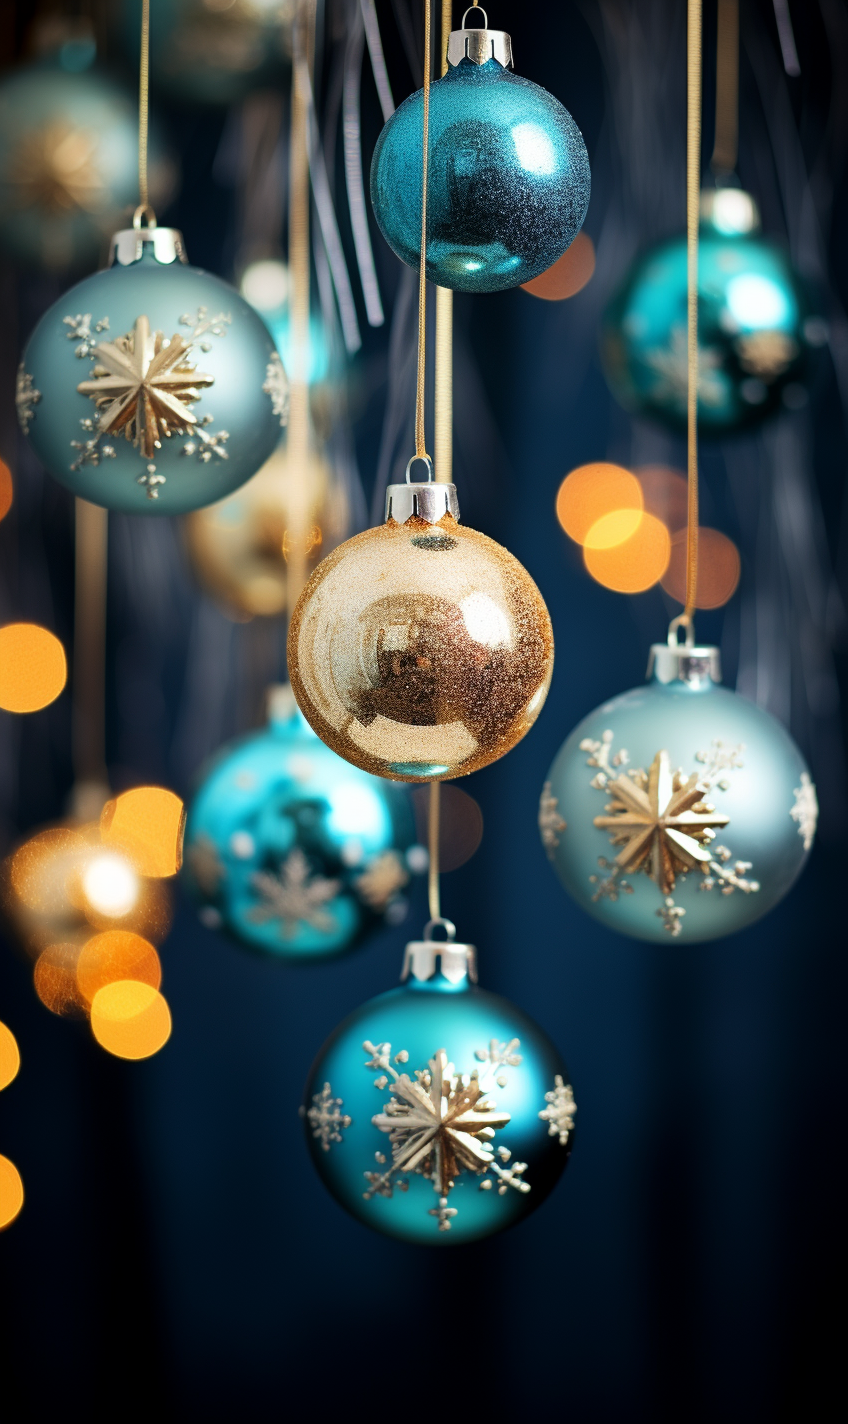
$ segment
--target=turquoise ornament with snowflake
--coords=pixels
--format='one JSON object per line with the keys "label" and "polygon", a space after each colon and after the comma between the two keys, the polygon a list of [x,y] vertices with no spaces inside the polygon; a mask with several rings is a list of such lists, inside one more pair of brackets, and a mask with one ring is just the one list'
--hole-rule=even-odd
{"label": "turquoise ornament with snowflake", "polygon": [[409,793],[346,763],[319,740],[296,707],[289,687],[271,689],[268,726],[223,749],[204,773],[189,809],[185,840],[183,879],[198,907],[201,922],[266,957],[291,962],[332,957],[353,947],[382,925],[400,924],[407,915],[412,884],[427,868],[427,851],[417,843]]}
{"label": "turquoise ornament with snowflake", "polygon": [[281,359],[260,316],[232,287],[210,274],[187,264],[179,232],[154,226],[121,231],[113,237],[111,266],[77,284],[43,316],[26,345],[18,372],[16,398],[19,423],[46,469],[77,496],[110,509],[147,514],[180,514],[220,500],[254,475],[276,447],[288,412],[288,384]]}
{"label": "turquoise ornament with snowflake", "polygon": [[802,870],[814,841],[818,811],[815,789],[803,757],[785,729],[769,714],[721,685],[717,648],[654,644],[647,684],[618,696],[589,714],[567,738],[551,767],[540,801],[539,824],[543,846],[566,891],[592,916],[619,933],[657,942],[693,943],[723,937],[752,924],[781,902]]}
{"label": "turquoise ornament with snowflake", "polygon": [[[576,1105],[567,1070],[555,1047],[537,1025],[509,1001],[477,987],[475,947],[456,943],[450,921],[428,924],[424,939],[406,945],[401,986],[369,1001],[338,1026],[319,1053],[308,1079],[302,1111],[309,1151],[319,1175],[337,1202],[364,1224],[395,1238],[422,1245],[460,1244],[490,1236],[522,1221],[548,1197],[567,1165],[573,1143]],[[432,938],[438,923],[447,931],[447,941]]]}
{"label": "turquoise ornament with snowflake", "polygon": [[[821,343],[825,334],[822,320],[810,316],[805,294],[785,252],[758,235],[759,219],[753,199],[736,188],[704,193],[699,244],[698,277],[698,427],[702,435],[722,435],[755,425],[784,405],[793,408],[805,402],[806,356],[810,347]],[[687,251],[685,235],[660,243],[638,259],[605,313],[601,341],[605,371],[612,391],[622,405],[635,414],[649,415],[678,431],[686,430],[688,379],[687,338]]]}

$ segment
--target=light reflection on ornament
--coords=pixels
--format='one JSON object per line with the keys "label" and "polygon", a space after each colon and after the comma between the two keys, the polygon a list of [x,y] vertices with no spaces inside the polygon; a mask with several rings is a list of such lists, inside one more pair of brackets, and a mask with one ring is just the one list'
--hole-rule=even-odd
{"label": "light reflection on ornament", "polygon": [[95,855],[81,873],[81,882],[84,895],[93,910],[100,915],[118,919],[125,918],[134,907],[138,899],[140,888],[138,877],[129,861],[114,853],[105,852]]}

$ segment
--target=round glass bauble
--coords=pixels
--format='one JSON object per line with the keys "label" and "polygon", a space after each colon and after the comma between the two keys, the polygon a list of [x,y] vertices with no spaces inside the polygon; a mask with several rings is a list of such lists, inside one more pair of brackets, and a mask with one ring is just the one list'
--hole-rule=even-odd
{"label": "round glass bauble", "polygon": [[345,494],[320,454],[311,454],[307,471],[293,469],[285,446],[281,446],[254,477],[224,500],[188,515],[185,526],[188,549],[199,582],[229,614],[239,619],[279,615],[286,610],[289,593],[289,559],[294,549],[305,559],[305,572],[310,574],[321,555],[334,547],[347,532],[349,511]]}
{"label": "round glass bauble", "polygon": [[[178,101],[223,106],[238,102],[257,90],[277,87],[290,64],[292,23],[296,0],[150,0],[150,69],[152,82]],[[122,26],[128,52],[138,60],[141,8],[139,0],[124,0]]]}
{"label": "round glass bauble", "polygon": [[537,587],[521,564],[506,550],[482,534],[461,525],[449,512],[434,524],[414,515],[401,524],[392,519],[345,542],[316,568],[293,613],[289,636],[289,673],[299,707],[318,734],[334,751],[355,765],[389,779],[413,781],[451,779],[479,769],[508,752],[532,726],[547,696],[553,664],[553,638],[549,615]]}
{"label": "round glass bauble", "polygon": [[[476,293],[492,292],[521,285],[551,266],[570,245],[585,219],[590,193],[590,169],[582,134],[568,111],[543,88],[510,72],[494,58],[480,65],[465,57],[430,87],[427,219],[427,278],[440,286]],[[409,267],[419,268],[421,243],[423,90],[419,90],[401,104],[382,130],[375,149],[371,171],[371,199],[377,222],[390,247]]]}
{"label": "round glass bauble", "polygon": [[210,928],[220,928],[244,946],[276,959],[292,961],[329,957],[346,951],[383,923],[400,924],[408,910],[407,892],[413,876],[426,870],[427,854],[416,842],[413,812],[406,794],[352,767],[324,746],[298,712],[288,689],[275,690],[268,727],[223,750],[205,775],[190,808],[186,832],[183,876],[198,903],[201,921]]}
{"label": "round glass bauble", "polygon": [[[138,104],[121,87],[98,72],[70,73],[56,60],[47,60],[13,71],[0,82],[0,244],[16,261],[52,270],[63,270],[98,261],[111,232],[137,198]],[[149,165],[152,201],[164,200],[174,176],[154,132],[151,138]]]}
{"label": "round glass bauble", "polygon": [[149,229],[117,234],[114,265],[80,282],[45,313],[29,340],[18,372],[17,403],[20,425],[49,472],[75,494],[112,510],[171,515],[195,509],[221,499],[255,474],[277,445],[287,409],[287,384],[283,367],[263,320],[227,283],[178,259],[182,240],[172,229]]}
{"label": "round glass bauble", "polygon": [[539,818],[542,840],[556,872],[566,889],[586,911],[612,929],[644,940],[690,942],[711,940],[745,928],[772,909],[789,890],[803,867],[814,838],[817,815],[816,794],[803,758],[784,728],[768,713],[714,682],[704,668],[715,650],[693,649],[694,675],[661,682],[657,677],[597,708],[569,735],[553,763],[542,794]]}
{"label": "round glass bauble", "polygon": [[[565,1168],[571,1149],[576,1108],[567,1072],[554,1046],[531,1020],[507,1000],[471,985],[465,971],[422,978],[412,973],[403,986],[370,1000],[343,1022],[320,1051],[308,1078],[303,1111],[308,1145],[315,1168],[334,1198],[361,1222],[388,1235],[417,1244],[460,1244],[492,1235],[521,1221],[545,1200]],[[433,948],[423,942],[409,952]]]}
{"label": "round glass bauble", "polygon": [[[744,200],[753,207],[751,199],[736,190],[725,190],[708,209],[700,229],[698,268],[698,424],[700,434],[721,436],[758,423],[779,408],[783,397],[789,406],[804,402],[803,381],[808,328],[806,299],[786,254],[756,233],[756,217],[744,218]],[[655,417],[676,431],[686,429],[688,380],[687,333],[687,251],[685,235],[661,243],[639,258],[606,312],[602,333],[602,351],[607,378],[615,396],[627,410]],[[742,232],[722,218],[723,200],[729,192],[732,207],[743,209]]]}

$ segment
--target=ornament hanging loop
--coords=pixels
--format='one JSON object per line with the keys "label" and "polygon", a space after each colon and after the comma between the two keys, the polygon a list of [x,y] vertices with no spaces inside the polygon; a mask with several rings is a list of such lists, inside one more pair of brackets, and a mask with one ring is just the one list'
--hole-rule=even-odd
{"label": "ornament hanging loop", "polygon": [[470,27],[472,28],[488,29],[488,21],[487,12],[480,6],[475,4],[466,9],[462,17],[461,26],[462,31],[466,29],[466,21],[468,14],[483,15],[483,24],[479,27]]}
{"label": "ornament hanging loop", "polygon": [[146,217],[146,227],[154,230],[157,226],[157,218],[154,210],[149,203],[144,202],[139,204],[136,208],[133,214],[132,224],[134,229],[138,231],[142,229],[142,222]]}
{"label": "ornament hanging loop", "polygon": [[681,646],[678,635],[680,628],[685,629],[685,634],[683,646],[688,649],[695,645],[694,621],[688,612],[684,612],[673,619],[669,625],[668,638],[668,646],[675,649]]}
{"label": "ornament hanging loop", "polygon": [[423,940],[428,943],[433,942],[437,943],[442,942],[434,940],[434,931],[438,928],[445,929],[445,942],[452,943],[456,940],[456,929],[454,923],[444,917],[440,916],[430,919],[423,930]]}
{"label": "ornament hanging loop", "polygon": [[405,481],[408,485],[426,482],[411,479],[411,468],[417,461],[423,461],[427,467],[427,478],[426,483],[431,483],[435,482],[435,478],[432,461],[429,455],[425,454],[420,455],[416,454],[411,457],[407,464],[405,474]]}

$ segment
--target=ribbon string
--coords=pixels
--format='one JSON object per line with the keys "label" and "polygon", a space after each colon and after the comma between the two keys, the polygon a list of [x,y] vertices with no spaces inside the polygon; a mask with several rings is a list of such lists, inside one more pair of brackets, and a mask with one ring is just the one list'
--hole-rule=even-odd
{"label": "ribbon string", "polygon": [[697,597],[699,508],[698,487],[697,411],[698,389],[698,256],[700,209],[702,42],[702,0],[688,0],[687,51],[687,300],[688,332],[687,469],[688,473],[686,598],[684,618],[691,624]]}
{"label": "ribbon string", "polygon": [[[434,416],[435,479],[447,483],[452,482],[453,424],[452,361],[453,333],[453,290],[437,285],[436,293],[435,403]],[[452,22],[452,0],[442,0],[441,27],[441,76],[447,72],[447,48]]]}
{"label": "ribbon string", "polygon": [[142,0],[141,35],[139,74],[139,128],[138,153],[139,204],[134,215],[134,226],[140,226],[142,217],[146,215],[150,226],[155,226],[156,218],[149,201],[148,164],[149,98],[149,0]]}
{"label": "ribbon string", "polygon": [[738,0],[718,0],[717,35],[716,106],[714,145],[710,168],[717,174],[732,174],[736,169],[738,148],[738,80],[739,58],[739,19]]}
{"label": "ribbon string", "polygon": [[418,355],[415,428],[416,458],[427,458],[425,434],[426,321],[426,270],[429,115],[431,51],[430,0],[424,0],[424,69],[423,102],[422,177],[422,200],[418,324]]}

